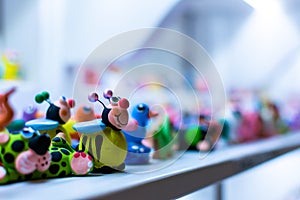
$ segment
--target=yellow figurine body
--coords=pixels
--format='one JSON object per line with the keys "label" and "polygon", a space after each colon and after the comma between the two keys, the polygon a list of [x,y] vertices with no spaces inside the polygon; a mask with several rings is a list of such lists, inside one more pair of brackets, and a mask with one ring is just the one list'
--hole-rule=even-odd
{"label": "yellow figurine body", "polygon": [[101,169],[102,167],[107,166],[115,169],[124,170],[124,161],[126,157],[127,153],[127,145],[126,140],[124,136],[121,131],[114,130],[110,127],[106,127],[106,128],[100,131],[90,134],[82,134],[80,141],[79,150],[88,149],[88,152],[93,155],[94,159],[94,164],[95,168]]}

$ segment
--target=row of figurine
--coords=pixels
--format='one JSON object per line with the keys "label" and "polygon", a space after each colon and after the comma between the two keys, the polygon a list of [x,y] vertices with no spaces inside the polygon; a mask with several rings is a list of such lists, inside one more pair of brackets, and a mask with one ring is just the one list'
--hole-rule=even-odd
{"label": "row of figurine", "polygon": [[[189,145],[188,148],[202,150],[206,150],[204,146],[201,146],[205,137],[205,142],[210,141],[215,143],[214,148],[222,147],[224,145],[228,145],[252,142],[255,141],[300,130],[300,112],[295,114],[292,116],[288,116],[284,115],[280,106],[271,100],[263,100],[258,98],[255,102],[257,105],[250,109],[244,107],[242,101],[229,101],[225,111],[224,116],[218,117],[213,117],[205,112],[198,114],[185,113],[183,119],[184,126],[182,126],[178,129],[181,133],[179,138],[183,138],[179,144],[184,144]],[[206,135],[208,131],[208,126],[212,129],[209,135]],[[206,145],[209,150],[211,145]],[[296,111],[300,109],[294,108],[292,109]]]}
{"label": "row of figurine", "polygon": [[[17,89],[13,88],[0,96],[0,184],[4,184],[18,181],[75,175],[85,175],[91,173],[111,173],[115,171],[123,171],[127,165],[151,164],[151,159],[167,159],[174,155],[174,150],[192,150],[209,151],[217,147],[220,141],[226,141],[226,143],[237,143],[248,142],[286,132],[289,127],[281,120],[278,108],[273,104],[266,104],[270,120],[263,118],[261,112],[245,112],[240,108],[233,106],[224,118],[216,120],[205,114],[192,116],[188,113],[182,117],[182,121],[177,119],[179,115],[168,111],[166,115],[160,116],[161,114],[149,108],[148,104],[140,103],[130,107],[128,99],[115,96],[111,90],[103,91],[103,98],[107,100],[108,104],[103,103],[97,93],[92,93],[86,97],[91,102],[99,102],[103,108],[101,114],[97,114],[91,106],[79,106],[71,117],[71,108],[75,108],[75,101],[61,96],[56,102],[51,102],[49,92],[43,92],[35,96],[35,101],[39,103],[48,102],[49,106],[44,114],[35,107],[28,107],[23,113],[22,119],[14,119],[14,111],[8,99]],[[161,119],[153,123],[152,118]],[[128,113],[131,108],[131,114]]]}
{"label": "row of figurine", "polygon": [[[299,117],[290,115],[290,113],[284,112],[290,105],[286,103],[284,104],[278,104],[280,103],[264,98],[260,98],[257,96],[254,101],[252,99],[254,105],[252,109],[246,109],[242,102],[236,101],[231,101],[227,108],[227,112],[223,121],[224,123],[222,136],[230,143],[240,143],[251,142],[262,139],[269,138],[274,136],[281,135],[299,130],[299,123],[300,125]],[[297,108],[293,108],[296,112]],[[281,105],[283,105],[287,108],[285,108]]]}
{"label": "row of figurine", "polygon": [[14,119],[14,111],[9,101],[10,96],[17,90],[13,88],[8,91],[0,95],[0,184],[10,183],[19,181],[76,175],[85,175],[91,173],[99,173],[104,174],[116,171],[123,171],[126,165],[148,164],[150,159],[167,159],[173,155],[173,146],[174,138],[172,134],[169,117],[165,117],[155,131],[152,138],[145,143],[145,140],[149,119],[158,115],[158,113],[150,110],[148,105],[143,103],[135,105],[132,109],[132,114],[129,116],[129,101],[125,98],[114,96],[112,90],[107,90],[103,93],[103,97],[110,103],[106,105],[100,100],[99,94],[95,93],[90,94],[87,99],[91,102],[98,102],[103,106],[103,110],[100,115],[95,113],[93,108],[86,106],[80,106],[72,117],[71,110],[75,105],[75,101],[62,96],[55,102],[50,102],[50,96],[48,92],[43,92],[34,96],[37,103],[49,102],[49,106],[44,114],[37,110],[34,106],[24,111],[22,119]]}

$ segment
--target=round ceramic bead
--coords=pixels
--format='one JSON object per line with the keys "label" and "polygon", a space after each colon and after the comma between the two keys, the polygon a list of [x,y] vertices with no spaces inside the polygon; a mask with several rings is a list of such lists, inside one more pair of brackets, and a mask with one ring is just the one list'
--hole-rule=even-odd
{"label": "round ceramic bead", "polygon": [[112,90],[106,89],[103,93],[104,98],[109,99],[113,96],[113,94]]}
{"label": "round ceramic bead", "polygon": [[91,93],[88,97],[88,98],[90,102],[94,102],[98,101],[99,97],[97,93]]}

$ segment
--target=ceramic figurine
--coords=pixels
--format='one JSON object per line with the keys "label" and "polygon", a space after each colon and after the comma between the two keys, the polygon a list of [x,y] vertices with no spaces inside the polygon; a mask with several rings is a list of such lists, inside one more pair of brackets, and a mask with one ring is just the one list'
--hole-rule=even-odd
{"label": "ceramic figurine", "polygon": [[294,115],[292,115],[291,119],[289,121],[288,125],[292,131],[296,131],[300,130],[300,109],[297,107],[295,106],[293,107],[295,111],[296,111]]}
{"label": "ceramic figurine", "polygon": [[264,133],[263,125],[263,121],[261,116],[259,112],[252,111],[250,112],[242,112],[240,118],[241,116],[237,130],[237,141],[238,143],[242,143],[254,141],[259,139],[263,137]]}
{"label": "ceramic figurine", "polygon": [[283,120],[281,115],[279,106],[273,102],[269,101],[267,101],[262,107],[260,111],[260,114],[263,120],[264,124],[264,130],[266,134],[272,136],[274,135],[287,133],[289,130],[289,128],[286,122]]}
{"label": "ceramic figurine", "polygon": [[85,152],[78,152],[73,149],[68,142],[66,142],[62,133],[57,134],[51,141],[49,136],[46,134],[41,134],[29,127],[26,127],[18,133],[12,134],[1,134],[0,137],[1,141],[0,145],[1,153],[0,157],[3,162],[0,168],[0,184],[19,181],[28,180],[62,177],[73,175],[86,175],[92,170],[93,164],[92,157]]}
{"label": "ceramic figurine", "polygon": [[0,184],[4,184],[18,181],[49,178],[54,177],[62,177],[70,175],[84,175],[90,172],[93,166],[93,159],[85,152],[77,152],[65,141],[63,132],[56,135],[51,141],[48,134],[41,134],[36,130],[29,127],[26,127],[21,131],[13,133],[9,133],[5,128],[6,125],[10,123],[14,115],[14,113],[8,101],[9,95],[13,93],[15,89],[13,89],[3,95],[0,95],[0,150]]}
{"label": "ceramic figurine", "polygon": [[0,94],[0,130],[1,134],[4,133],[8,133],[6,126],[10,124],[12,120],[14,115],[14,111],[10,105],[8,101],[11,94],[15,92],[16,89],[14,87],[7,92],[3,94]]}
{"label": "ceramic figurine", "polygon": [[10,133],[13,133],[21,131],[25,126],[25,121],[22,119],[17,119],[13,120],[7,127],[6,125],[6,128]]}
{"label": "ceramic figurine", "polygon": [[163,119],[162,123],[159,126],[152,134],[152,140],[154,151],[152,157],[155,159],[166,159],[172,157],[174,152],[174,138],[172,134],[172,130],[171,123],[169,118],[170,117],[166,115]]}
{"label": "ceramic figurine", "polygon": [[28,106],[23,109],[22,118],[25,122],[39,118],[40,118],[44,117],[43,113],[39,111],[37,107],[33,105],[30,105]]}
{"label": "ceramic figurine", "polygon": [[2,78],[8,80],[13,80],[20,79],[21,75],[20,74],[20,64],[18,60],[18,56],[16,51],[12,50],[6,50],[2,55],[2,61],[4,69],[3,70]]}
{"label": "ceramic figurine", "polygon": [[22,118],[18,119],[15,119],[6,127],[10,133],[11,131],[12,133],[21,131],[25,126],[25,124],[26,122],[34,119],[41,118],[42,116],[42,114],[38,111],[36,107],[30,105],[24,109],[22,114]]}
{"label": "ceramic figurine", "polygon": [[127,141],[128,153],[125,162],[125,164],[145,164],[149,162],[150,154],[151,149],[143,144],[142,141],[145,139],[147,131],[147,127],[149,120],[150,119],[158,115],[158,113],[150,110],[148,105],[144,104],[145,103],[140,103],[135,106],[132,111],[132,117],[136,122],[138,125],[137,129],[133,131],[123,131]]}
{"label": "ceramic figurine", "polygon": [[[20,179],[22,181],[22,175],[27,175],[27,172],[31,172],[35,170],[44,171],[49,167],[50,161],[50,155],[48,152],[48,148],[50,144],[50,139],[46,136],[47,137],[42,136],[38,137],[34,140],[30,140],[30,135],[27,134],[27,131],[21,132],[17,134],[10,134],[5,127],[10,123],[14,116],[14,112],[11,106],[8,101],[11,94],[15,92],[15,88],[13,88],[6,93],[0,96],[0,153],[1,151],[0,158],[1,161],[0,166],[0,184],[16,181]],[[45,157],[45,159],[40,159],[38,162],[38,159]],[[41,144],[37,146],[37,142]]]}
{"label": "ceramic figurine", "polygon": [[100,101],[97,93],[92,93],[89,97],[90,102],[99,102],[104,108],[102,112],[101,119],[94,120],[85,122],[77,123],[73,126],[75,130],[79,132],[81,135],[80,139],[79,150],[87,150],[93,156],[94,162],[94,172],[106,173],[110,173],[116,170],[122,170],[126,167],[124,163],[127,153],[127,145],[126,140],[124,135],[121,131],[122,129],[131,130],[136,129],[137,125],[136,123],[132,122],[129,123],[129,115],[128,113],[129,103],[127,99],[114,96],[111,90],[104,91],[104,97],[109,100],[110,103],[108,107],[101,101]]}
{"label": "ceramic figurine", "polygon": [[208,118],[208,116],[202,115],[200,115],[198,119],[198,124],[192,125],[186,129],[185,139],[189,147],[188,149],[190,150],[209,151],[213,149],[220,135],[222,130],[218,122],[215,121]]}
{"label": "ceramic figurine", "polygon": [[45,101],[49,103],[49,106],[46,112],[46,118],[42,118],[31,120],[25,123],[25,125],[39,131],[43,133],[47,132],[49,135],[51,139],[55,137],[57,133],[61,132],[65,133],[66,140],[70,143],[71,143],[71,138],[70,136],[64,128],[63,125],[69,120],[71,116],[71,111],[69,110],[75,106],[75,101],[72,99],[68,99],[68,100],[64,97],[63,96],[57,101],[53,103],[49,100],[49,93],[47,92],[43,92],[40,94],[36,95],[35,100],[37,103],[41,103]]}

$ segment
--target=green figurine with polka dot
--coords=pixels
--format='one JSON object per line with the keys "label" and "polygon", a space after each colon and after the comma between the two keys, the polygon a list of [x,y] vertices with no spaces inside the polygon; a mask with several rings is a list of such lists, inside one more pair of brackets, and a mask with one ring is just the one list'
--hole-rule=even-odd
{"label": "green figurine with polka dot", "polygon": [[0,166],[0,184],[19,181],[28,180],[62,177],[73,175],[83,175],[87,174],[92,170],[93,162],[91,156],[84,152],[76,152],[64,138],[61,133],[52,139],[51,144],[50,143],[50,137],[46,134],[41,135],[36,131],[30,128],[24,130],[17,134],[1,133],[1,140],[6,134],[9,139],[5,144],[1,143],[0,146],[1,152],[0,157],[2,161],[2,166]]}
{"label": "green figurine with polka dot", "polygon": [[5,127],[10,123],[15,113],[8,102],[8,97],[15,91],[15,87],[4,94],[0,94],[0,120],[0,184],[3,184],[20,181],[56,177],[62,177],[72,175],[84,175],[89,173],[93,167],[93,160],[86,152],[76,152],[66,140],[64,133],[60,132],[51,140],[48,134],[40,134],[39,131],[35,130],[30,127],[25,127],[23,130],[16,133],[9,133]]}
{"label": "green figurine with polka dot", "polygon": [[50,165],[48,169],[42,173],[35,171],[32,175],[33,179],[45,178],[62,177],[73,175],[86,175],[92,170],[93,166],[93,162],[92,157],[85,152],[79,152],[74,150],[71,146],[65,139],[63,133],[59,133],[57,136],[52,139],[50,148],[49,149],[51,156],[51,161]]}

